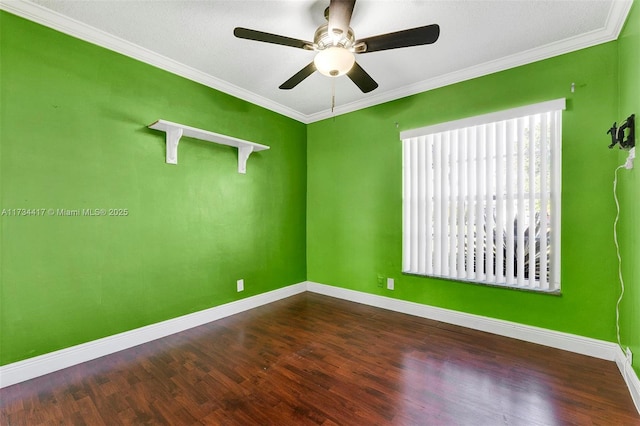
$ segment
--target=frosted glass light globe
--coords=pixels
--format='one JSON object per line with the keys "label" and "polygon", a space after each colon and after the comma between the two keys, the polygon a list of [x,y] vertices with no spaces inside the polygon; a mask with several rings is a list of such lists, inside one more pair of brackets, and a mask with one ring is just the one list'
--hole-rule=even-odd
{"label": "frosted glass light globe", "polygon": [[341,47],[332,46],[320,51],[313,60],[317,70],[324,75],[332,77],[343,75],[349,71],[353,66],[355,62],[354,54],[345,48]]}

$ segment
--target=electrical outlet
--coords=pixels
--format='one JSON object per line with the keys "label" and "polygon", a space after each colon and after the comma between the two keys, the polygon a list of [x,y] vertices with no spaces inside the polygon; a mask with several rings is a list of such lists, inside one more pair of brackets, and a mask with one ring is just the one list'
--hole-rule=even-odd
{"label": "electrical outlet", "polygon": [[377,286],[381,288],[384,286],[384,277],[380,275],[378,275],[377,278]]}
{"label": "electrical outlet", "polygon": [[242,292],[244,289],[244,281],[243,279],[239,279],[238,281],[237,279],[237,292]]}
{"label": "electrical outlet", "polygon": [[387,278],[387,289],[390,290],[394,290],[394,279],[392,278]]}

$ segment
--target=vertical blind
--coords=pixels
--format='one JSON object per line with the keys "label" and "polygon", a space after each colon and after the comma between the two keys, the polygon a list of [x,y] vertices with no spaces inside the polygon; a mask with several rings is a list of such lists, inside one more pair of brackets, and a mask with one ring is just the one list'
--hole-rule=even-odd
{"label": "vertical blind", "polygon": [[545,291],[558,291],[560,284],[560,203],[561,181],[561,119],[566,100],[561,99],[403,132],[401,136],[403,144],[403,272],[408,273]]}

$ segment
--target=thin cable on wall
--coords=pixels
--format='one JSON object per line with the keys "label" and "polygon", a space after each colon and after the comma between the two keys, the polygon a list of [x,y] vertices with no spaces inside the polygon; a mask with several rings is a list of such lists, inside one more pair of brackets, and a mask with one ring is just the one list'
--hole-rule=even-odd
{"label": "thin cable on wall", "polygon": [[621,287],[621,292],[616,304],[616,331],[617,341],[620,348],[624,353],[624,349],[621,343],[619,313],[620,304],[624,296],[625,288],[622,271],[622,260],[617,233],[617,226],[620,216],[620,206],[617,194],[617,190],[618,170],[625,168],[625,165],[620,165],[614,170],[613,193],[616,206],[616,215],[613,226],[614,241],[616,248],[616,252],[618,260],[618,274]]}

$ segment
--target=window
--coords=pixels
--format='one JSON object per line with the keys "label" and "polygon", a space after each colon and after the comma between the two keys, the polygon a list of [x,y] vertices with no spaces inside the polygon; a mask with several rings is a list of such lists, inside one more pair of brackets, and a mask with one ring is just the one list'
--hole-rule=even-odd
{"label": "window", "polygon": [[407,273],[549,292],[559,291],[560,285],[560,204],[561,182],[561,120],[566,100],[560,99],[547,102],[403,132],[401,136],[403,144],[403,271]]}

